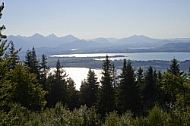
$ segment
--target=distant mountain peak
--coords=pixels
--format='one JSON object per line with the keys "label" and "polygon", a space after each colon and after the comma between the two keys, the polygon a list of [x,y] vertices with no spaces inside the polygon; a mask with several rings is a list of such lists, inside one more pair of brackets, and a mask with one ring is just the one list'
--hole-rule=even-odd
{"label": "distant mountain peak", "polygon": [[53,34],[51,34],[46,37],[58,37],[56,35],[52,33]]}
{"label": "distant mountain peak", "polygon": [[[104,52],[109,51],[109,52],[113,51],[113,52],[129,50],[130,49],[145,49],[143,48],[150,49],[155,49],[159,47],[162,47],[164,44],[173,43],[168,46],[170,47],[174,43],[177,47],[178,42],[180,45],[183,41],[183,43],[189,43],[187,44],[182,44],[184,45],[179,47],[186,47],[189,49],[190,38],[176,39],[169,40],[167,39],[156,39],[152,38],[142,35],[135,35],[128,37],[119,39],[113,38],[105,38],[101,37],[87,40],[78,38],[72,35],[68,35],[60,37],[58,37],[54,34],[51,34],[47,36],[40,35],[42,34],[35,33],[34,35],[26,37],[27,36],[12,36],[10,35],[8,39],[13,41],[14,42],[16,47],[22,47],[22,50],[27,50],[34,46],[35,48],[39,48],[43,50],[39,50],[44,53],[45,52],[54,53],[64,51],[68,52],[67,51],[72,49],[76,49],[91,51],[95,50],[95,52],[103,51]],[[180,50],[176,47],[171,47],[175,49],[173,50]],[[166,45],[162,48],[166,50],[167,45]],[[184,49],[179,48],[183,51]]]}
{"label": "distant mountain peak", "polygon": [[31,36],[43,36],[41,34],[37,33],[36,33]]}
{"label": "distant mountain peak", "polygon": [[78,38],[72,35],[67,35],[63,37],[68,38],[77,38],[78,40]]}
{"label": "distant mountain peak", "polygon": [[47,39],[57,39],[58,38],[55,34],[51,34],[45,37],[49,38]]}
{"label": "distant mountain peak", "polygon": [[97,38],[90,40],[96,42],[100,43],[104,43],[105,44],[110,42],[105,38],[101,37],[98,38]]}
{"label": "distant mountain peak", "polygon": [[67,41],[71,41],[80,40],[78,38],[72,35],[67,35],[63,37],[60,37]]}
{"label": "distant mountain peak", "polygon": [[36,39],[40,38],[44,38],[44,36],[38,33],[33,34],[35,35],[29,36],[29,38],[36,38]]}
{"label": "distant mountain peak", "polygon": [[149,36],[139,35],[134,35],[127,38],[146,38],[153,39],[149,37],[147,37]]}

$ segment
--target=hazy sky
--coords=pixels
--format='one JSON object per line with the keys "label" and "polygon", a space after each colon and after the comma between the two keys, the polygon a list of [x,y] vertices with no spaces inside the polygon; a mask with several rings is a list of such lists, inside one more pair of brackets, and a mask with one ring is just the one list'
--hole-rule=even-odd
{"label": "hazy sky", "polygon": [[4,0],[5,8],[3,12],[3,16],[1,20],[1,24],[4,24],[7,29],[3,32],[8,35],[19,35],[30,36],[35,33],[39,33],[43,35],[48,35],[53,33],[58,36],[64,36],[70,34],[80,38],[112,37],[118,38],[122,38],[127,37],[133,35],[143,35],[148,36],[154,38],[179,38],[190,37],[190,0]]}

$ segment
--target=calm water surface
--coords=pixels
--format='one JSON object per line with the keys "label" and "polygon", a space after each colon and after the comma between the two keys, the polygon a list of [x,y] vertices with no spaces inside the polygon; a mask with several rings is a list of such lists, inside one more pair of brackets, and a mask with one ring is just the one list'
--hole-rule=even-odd
{"label": "calm water surface", "polygon": [[114,60],[119,60],[126,59],[142,61],[155,60],[164,60],[169,61],[173,59],[175,57],[177,60],[182,61],[186,60],[190,60],[190,52],[151,52],[147,53],[100,53],[84,54],[75,54],[59,55],[52,55],[49,57],[81,57],[79,58],[86,57],[92,57],[97,60],[103,60],[106,58],[98,58],[101,57],[105,57],[106,55],[110,56],[114,56],[114,57],[109,59]]}
{"label": "calm water surface", "polygon": [[[190,53],[188,52],[155,52],[151,53],[103,53],[85,54],[77,54],[59,55],[52,55],[49,57],[92,57],[97,60],[103,60],[106,58],[98,58],[101,57],[105,57],[106,55],[110,56],[114,56],[114,57],[109,59],[114,60],[120,60],[125,59],[146,61],[151,60],[164,60],[169,61],[173,59],[175,57],[177,60],[182,61],[186,60],[190,60]],[[88,72],[89,69],[87,68],[67,67],[63,69],[65,69],[67,74],[73,79],[76,85],[76,89],[80,89],[81,81],[85,79],[86,79]],[[101,74],[101,69],[93,69],[96,75],[97,75],[98,81],[100,81],[102,75]],[[50,71],[52,72],[56,69],[52,67]]]}
{"label": "calm water surface", "polygon": [[[67,68],[63,68],[66,72],[68,75],[68,77],[71,77],[74,81],[76,85],[76,89],[78,90],[80,89],[81,81],[82,81],[87,78],[87,73],[88,75],[89,68],[85,68],[71,67],[65,67]],[[101,69],[91,69],[94,70],[94,71],[97,76],[98,82],[100,81],[101,77]],[[55,68],[51,68],[50,71],[51,72],[55,71]]]}

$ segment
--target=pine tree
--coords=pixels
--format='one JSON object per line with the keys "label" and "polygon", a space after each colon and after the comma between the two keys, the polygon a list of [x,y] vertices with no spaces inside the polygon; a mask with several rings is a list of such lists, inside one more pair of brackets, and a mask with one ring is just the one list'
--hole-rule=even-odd
{"label": "pine tree", "polygon": [[179,62],[178,60],[174,58],[175,59],[171,60],[170,67],[171,68],[167,71],[175,75],[179,75],[177,74],[181,75],[183,73],[180,73]]}
{"label": "pine tree", "polygon": [[140,67],[137,71],[137,84],[140,86],[142,86],[144,81],[143,69]]}
{"label": "pine tree", "polygon": [[117,83],[118,79],[117,74],[117,69],[115,67],[114,62],[112,65],[112,71],[113,83],[114,91],[118,85]]}
{"label": "pine tree", "polygon": [[39,61],[37,59],[35,48],[33,47],[31,51],[29,50],[28,49],[26,54],[24,63],[26,67],[27,66],[29,68],[30,72],[36,74],[38,80],[40,80],[40,76],[39,65]]}
{"label": "pine tree", "polygon": [[[187,82],[186,78],[187,79],[185,75],[183,75],[183,72],[180,72],[179,63],[180,65],[179,61],[178,61],[174,58],[172,61],[171,59],[170,68],[167,72],[162,75],[161,82],[160,86],[162,90],[163,93],[164,91],[164,96],[163,98],[165,99],[163,99],[166,106],[168,105],[166,104],[170,104],[173,105],[177,100],[177,96],[179,99],[179,96],[181,100],[186,97],[186,92],[187,94],[186,87],[185,85],[184,87],[186,80]],[[183,103],[182,100],[180,104]]]}
{"label": "pine tree", "polygon": [[47,83],[47,74],[49,70],[49,67],[47,65],[47,58],[43,53],[42,58],[40,65],[40,85],[41,83],[44,90],[48,90]]}
{"label": "pine tree", "polygon": [[[6,29],[4,25],[0,26],[0,110],[7,111],[8,111],[7,106],[10,106],[12,102],[11,99],[12,95],[11,93],[13,89],[13,85],[11,85],[10,80],[6,79],[6,75],[10,72],[10,70],[9,66],[11,62],[11,57],[6,57],[6,55],[5,55],[8,48],[9,47],[9,43],[7,43],[7,39],[6,38],[7,36],[2,34],[2,31]],[[0,4],[0,20],[2,16],[2,12],[4,8],[4,4],[3,2],[1,6]]]}
{"label": "pine tree", "polygon": [[14,87],[12,93],[12,100],[13,102],[21,104],[21,105],[26,107],[31,110],[40,110],[45,106],[46,102],[44,97],[46,93],[42,88],[40,84],[38,82],[35,75],[29,72],[30,71],[21,65],[15,65],[15,68],[6,75],[7,79],[9,79],[11,83]]}
{"label": "pine tree", "polygon": [[10,57],[11,57],[10,69],[14,69],[15,65],[19,63],[19,59],[18,52],[22,49],[20,49],[16,51],[15,48],[13,41],[10,41],[9,45],[10,43],[10,46],[7,53],[8,53],[7,56]]}
{"label": "pine tree", "polygon": [[145,86],[143,91],[144,101],[145,108],[149,110],[155,105],[157,98],[156,100],[157,96],[157,92],[156,77],[156,70],[155,72],[151,66],[150,66],[146,72],[145,75]]}
{"label": "pine tree", "polygon": [[143,92],[145,85],[145,81],[143,71],[143,69],[141,67],[137,70],[136,77],[137,75],[136,80],[136,84],[138,91],[139,104],[139,108],[140,112],[138,112],[142,114],[143,107],[144,103],[143,98],[144,100]]}
{"label": "pine tree", "polygon": [[[19,50],[15,50],[13,42],[7,43],[6,36],[1,33],[2,30],[5,29],[5,26],[1,26],[3,27],[0,27],[0,43],[1,41],[0,48],[0,105],[2,110],[8,112],[11,107],[15,104],[19,103],[21,105],[26,107],[31,110],[41,110],[45,104],[44,96],[46,92],[42,90],[41,86],[39,85],[35,75],[30,73],[24,66],[17,64],[18,61],[17,56]],[[0,17],[2,14],[1,12],[4,7],[3,3],[0,7]],[[9,56],[6,55],[6,51],[9,52]]]}
{"label": "pine tree", "polygon": [[[4,25],[3,25],[1,26],[0,27],[0,36],[1,40],[0,38],[1,41],[0,42],[2,42],[2,39],[6,39],[7,36],[2,34],[2,30],[6,29]],[[4,4],[3,2],[1,6],[0,4],[0,20],[2,16],[2,12],[4,8]],[[6,43],[6,42],[5,41],[5,43]]]}
{"label": "pine tree", "polygon": [[111,62],[108,57],[107,55],[105,61],[103,61],[102,72],[101,85],[99,94],[98,107],[99,112],[103,115],[104,115],[109,112],[113,111],[115,109],[114,92],[113,83],[112,70],[112,66]]}
{"label": "pine tree", "polygon": [[56,69],[53,74],[48,77],[48,83],[50,86],[48,87],[50,87],[49,91],[48,102],[47,106],[49,107],[56,106],[54,105],[58,102],[63,102],[61,103],[66,104],[67,95],[66,91],[67,85],[67,81],[66,79],[67,75],[65,71],[62,67],[59,60],[57,60],[56,67]]}
{"label": "pine tree", "polygon": [[80,107],[79,100],[79,91],[76,90],[75,85],[75,84],[72,78],[68,78],[67,83],[67,106],[68,106],[70,110],[72,110],[76,108],[79,108]]}
{"label": "pine tree", "polygon": [[87,81],[86,79],[81,85],[80,91],[81,93],[82,104],[84,104],[88,106],[86,107],[91,107],[97,103],[97,99],[98,85],[97,78],[93,70],[89,69],[87,77]]}
{"label": "pine tree", "polygon": [[131,63],[129,60],[126,64],[126,60],[124,60],[121,76],[120,74],[120,78],[119,93],[120,101],[119,99],[120,103],[120,108],[122,112],[126,112],[128,110],[133,111],[131,112],[136,113],[137,109],[138,97],[137,99],[138,94],[137,89],[135,83],[135,78],[134,71],[132,67]]}

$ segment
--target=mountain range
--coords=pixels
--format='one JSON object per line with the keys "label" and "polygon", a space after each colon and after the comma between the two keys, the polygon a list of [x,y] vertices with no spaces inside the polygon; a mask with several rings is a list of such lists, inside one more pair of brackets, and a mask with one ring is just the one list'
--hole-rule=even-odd
{"label": "mountain range", "polygon": [[48,36],[44,36],[37,33],[33,35],[28,37],[24,36],[15,36],[11,35],[7,37],[9,41],[13,41],[16,48],[16,49],[21,48],[22,48],[21,53],[32,49],[34,46],[38,53],[52,54],[73,53],[87,53],[108,52],[158,52],[162,51],[167,52],[165,51],[172,52],[170,51],[176,52],[180,51],[181,52],[189,52],[190,50],[190,38],[186,38],[164,39],[156,39],[141,35],[139,36],[136,35],[124,38],[119,39],[113,38],[103,38],[103,37],[92,39],[87,40],[85,39],[80,39],[72,35],[69,35],[61,37],[57,37],[56,35],[52,34]]}

